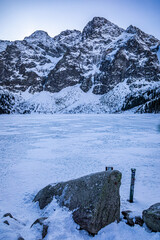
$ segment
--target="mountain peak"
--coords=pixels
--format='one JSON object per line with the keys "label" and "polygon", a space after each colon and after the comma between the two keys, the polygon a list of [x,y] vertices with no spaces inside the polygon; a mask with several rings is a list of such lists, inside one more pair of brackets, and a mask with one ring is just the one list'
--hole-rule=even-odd
{"label": "mountain peak", "polygon": [[126,32],[133,34],[138,34],[143,32],[138,28],[132,25],[130,25],[126,30]]}
{"label": "mountain peak", "polygon": [[102,26],[108,23],[109,21],[103,17],[94,17],[90,22],[94,24],[94,25],[98,27],[98,26]]}
{"label": "mountain peak", "polygon": [[112,37],[119,36],[124,30],[120,28],[116,25],[112,23],[108,20],[102,17],[94,17],[85,27],[82,32],[82,35],[83,39],[91,38],[95,38],[99,36],[101,36],[105,34],[112,36]]}
{"label": "mountain peak", "polygon": [[39,41],[46,40],[51,38],[48,34],[48,33],[42,30],[38,30],[36,31],[29,36],[24,38],[24,40],[33,42],[34,41]]}
{"label": "mountain peak", "polygon": [[140,29],[139,28],[132,25],[130,25],[126,30],[125,32],[132,34],[135,34],[136,35],[148,45],[148,47],[152,47],[156,45],[158,45],[159,40],[157,39],[153,36],[144,32]]}

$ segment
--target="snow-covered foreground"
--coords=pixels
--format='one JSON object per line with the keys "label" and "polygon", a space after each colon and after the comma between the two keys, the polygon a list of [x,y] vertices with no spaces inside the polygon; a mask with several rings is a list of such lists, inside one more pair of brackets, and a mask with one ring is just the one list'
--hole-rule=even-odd
{"label": "snow-covered foreground", "polygon": [[[112,166],[122,172],[121,199],[121,210],[133,209],[133,214],[139,214],[151,205],[160,201],[160,193],[159,189],[160,177],[160,131],[158,131],[160,120],[160,115],[134,115],[123,114],[119,115],[1,115],[0,118],[0,240],[17,240],[20,235],[26,240],[31,240],[40,239],[40,234],[37,227],[30,228],[32,223],[41,216],[47,216],[49,224],[48,234],[45,239],[52,240],[87,240],[93,238],[83,231],[77,231],[78,226],[72,220],[71,213],[64,209],[60,209],[55,202],[42,211],[39,209],[38,204],[32,202],[35,195],[40,189],[50,183],[69,180],[92,173],[105,170],[105,166]],[[156,240],[160,239],[160,233],[150,233],[148,229],[137,226],[133,228],[127,226],[123,221],[118,224],[114,223],[101,230],[98,235],[94,237],[95,240],[126,240],[130,239],[143,240]],[[132,205],[127,201],[129,196],[130,176],[131,168],[136,168],[135,201]],[[3,223],[4,220],[3,215],[9,212],[21,222],[16,222],[10,219],[10,226]]]}

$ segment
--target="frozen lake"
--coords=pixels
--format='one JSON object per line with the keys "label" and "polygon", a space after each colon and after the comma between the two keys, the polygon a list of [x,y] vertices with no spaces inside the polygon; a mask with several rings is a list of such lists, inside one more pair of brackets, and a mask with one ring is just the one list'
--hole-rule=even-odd
{"label": "frozen lake", "polygon": [[[148,114],[144,115],[113,114],[109,115],[0,115],[0,222],[0,239],[17,239],[17,232],[21,232],[25,239],[38,239],[36,232],[30,232],[29,227],[39,216],[44,214],[32,202],[34,195],[42,188],[50,183],[69,180],[92,173],[105,170],[105,166],[112,166],[116,169],[122,171],[121,200],[121,210],[131,209],[137,214],[141,214],[142,210],[147,208],[153,204],[160,201],[160,137],[160,115]],[[50,231],[46,239],[91,239],[84,231],[78,232],[68,213],[62,213],[60,209],[59,216],[55,218],[62,223],[59,225],[55,223],[54,232]],[[126,239],[140,239],[132,236],[134,236],[134,230],[127,226],[122,227],[120,222],[119,228],[112,224],[100,232],[94,239],[119,239],[111,234],[111,227],[118,230],[123,229]],[[22,219],[26,226],[20,227],[18,231],[14,225],[11,229],[6,225],[2,223],[2,217],[5,212],[10,212],[18,219]],[[131,168],[136,168],[135,199],[133,204],[128,203]],[[142,239],[158,239],[160,235],[148,233],[145,229],[137,228]],[[66,220],[67,218],[70,223],[71,228],[69,229]],[[105,238],[105,234],[109,234],[110,238]],[[56,226],[59,226],[56,231]]]}

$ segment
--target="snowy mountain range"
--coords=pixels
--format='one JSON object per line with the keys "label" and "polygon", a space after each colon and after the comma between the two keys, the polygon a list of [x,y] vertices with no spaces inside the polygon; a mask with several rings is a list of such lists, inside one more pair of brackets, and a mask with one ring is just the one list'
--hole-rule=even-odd
{"label": "snowy mountain range", "polygon": [[112,23],[104,18],[96,17],[84,27],[82,32],[75,30],[67,30],[62,32],[53,38],[43,31],[36,31],[30,36],[21,41],[0,41],[0,113],[29,113],[33,112],[46,113],[111,113],[120,112],[131,109],[134,112],[160,112],[160,41],[152,36],[131,25],[125,30]]}

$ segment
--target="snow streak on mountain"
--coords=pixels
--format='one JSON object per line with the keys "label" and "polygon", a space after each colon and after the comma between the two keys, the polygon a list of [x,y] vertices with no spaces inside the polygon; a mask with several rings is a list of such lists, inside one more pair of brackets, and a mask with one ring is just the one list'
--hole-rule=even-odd
{"label": "snow streak on mountain", "polygon": [[104,18],[96,17],[84,27],[82,32],[75,30],[67,30],[62,32],[53,38],[43,31],[36,31],[30,37],[25,37],[23,41],[0,41],[0,113],[29,113],[33,112],[52,113],[107,113],[120,112],[131,109],[135,112],[160,112],[160,41],[154,37],[143,32],[139,29],[131,25],[125,30],[112,23]]}

